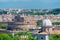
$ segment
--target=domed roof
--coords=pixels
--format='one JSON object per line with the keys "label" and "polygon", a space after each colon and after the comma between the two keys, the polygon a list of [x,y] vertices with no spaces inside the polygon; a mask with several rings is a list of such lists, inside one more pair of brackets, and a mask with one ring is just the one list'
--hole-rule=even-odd
{"label": "domed roof", "polygon": [[48,26],[52,26],[52,22],[48,19],[44,19],[43,21],[43,25],[41,26],[47,27]]}

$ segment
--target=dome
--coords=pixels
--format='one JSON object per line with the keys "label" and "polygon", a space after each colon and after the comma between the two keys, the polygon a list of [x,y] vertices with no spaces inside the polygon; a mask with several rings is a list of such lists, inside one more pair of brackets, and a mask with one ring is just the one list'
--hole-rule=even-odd
{"label": "dome", "polygon": [[43,22],[43,26],[42,24],[43,27],[52,26],[52,22],[48,19],[44,19]]}

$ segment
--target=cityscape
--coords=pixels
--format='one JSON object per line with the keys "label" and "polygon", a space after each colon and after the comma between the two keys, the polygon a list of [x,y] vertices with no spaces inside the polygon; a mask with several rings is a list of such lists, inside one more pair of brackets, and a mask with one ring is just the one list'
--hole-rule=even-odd
{"label": "cityscape", "polygon": [[[49,9],[40,10],[40,9],[0,9],[0,36],[2,36],[0,37],[0,40],[8,40],[9,39],[9,40],[53,40],[54,39],[55,40],[53,37],[57,37],[58,36],[58,38],[55,38],[59,40],[59,35],[60,35],[60,9],[58,8],[57,9],[50,9],[50,10]],[[3,35],[5,35],[5,37]],[[7,36],[8,38],[6,38]],[[54,36],[54,35],[56,35]],[[1,38],[1,37],[3,37]],[[53,36],[52,36],[53,35]],[[9,37],[8,36],[9,36]],[[52,38],[51,37],[52,37]],[[5,38],[5,39],[4,39]],[[9,38],[10,38],[10,39]],[[12,38],[12,39],[11,39]]]}
{"label": "cityscape", "polygon": [[0,0],[0,40],[60,40],[60,0]]}

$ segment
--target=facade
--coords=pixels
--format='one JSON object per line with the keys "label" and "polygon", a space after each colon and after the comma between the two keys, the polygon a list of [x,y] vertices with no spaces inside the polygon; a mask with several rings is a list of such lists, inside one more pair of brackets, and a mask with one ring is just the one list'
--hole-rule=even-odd
{"label": "facade", "polygon": [[49,40],[48,35],[44,34],[33,34],[33,35],[36,39],[37,40]]}

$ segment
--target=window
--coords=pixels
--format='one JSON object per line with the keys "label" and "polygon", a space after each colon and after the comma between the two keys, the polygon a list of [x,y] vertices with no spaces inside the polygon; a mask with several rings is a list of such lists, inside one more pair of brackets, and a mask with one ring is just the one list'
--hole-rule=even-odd
{"label": "window", "polygon": [[40,38],[43,39],[43,37]]}
{"label": "window", "polygon": [[38,38],[38,40],[43,40],[43,37],[39,37],[41,38]]}

